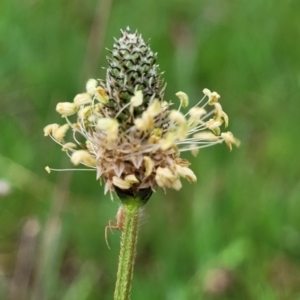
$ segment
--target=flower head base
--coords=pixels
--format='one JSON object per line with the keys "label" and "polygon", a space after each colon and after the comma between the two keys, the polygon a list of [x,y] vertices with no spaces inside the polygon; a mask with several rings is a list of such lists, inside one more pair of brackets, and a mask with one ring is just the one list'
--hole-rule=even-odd
{"label": "flower head base", "polygon": [[[164,88],[157,73],[158,67],[155,63],[156,56],[143,41],[141,36],[126,30],[120,39],[115,43],[109,63],[106,80],[89,79],[86,86],[86,92],[76,96],[73,103],[61,103],[57,104],[57,111],[67,120],[65,125],[52,124],[45,127],[45,135],[50,135],[67,153],[75,165],[82,164],[97,171],[97,179],[105,181],[105,191],[123,191],[128,195],[137,196],[142,190],[154,191],[157,185],[164,190],[167,188],[180,189],[182,176],[190,182],[196,182],[196,176],[190,168],[187,160],[180,158],[181,152],[188,151],[194,153],[199,149],[225,142],[231,151],[233,145],[239,146],[239,141],[229,132],[221,132],[221,125],[228,126],[228,117],[218,101],[220,97],[217,93],[205,89],[203,98],[185,114],[180,111],[181,107],[188,107],[188,96],[182,92],[177,93],[180,103],[178,110],[170,109],[172,103],[163,101]],[[64,139],[67,129],[72,129],[75,143],[65,143]],[[78,114],[75,120],[71,122],[70,115]],[[75,149],[77,143],[79,150]]]}

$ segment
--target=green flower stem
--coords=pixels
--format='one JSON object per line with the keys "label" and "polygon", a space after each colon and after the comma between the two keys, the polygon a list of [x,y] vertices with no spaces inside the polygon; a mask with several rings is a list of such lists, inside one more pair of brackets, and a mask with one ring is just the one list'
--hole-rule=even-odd
{"label": "green flower stem", "polygon": [[123,230],[121,240],[121,247],[120,252],[116,286],[114,296],[114,300],[129,300],[132,282],[134,265],[136,253],[136,249],[138,230],[139,213],[140,207],[144,204],[141,200],[137,198],[127,198],[126,201],[122,201],[125,212],[125,216],[123,226]]}

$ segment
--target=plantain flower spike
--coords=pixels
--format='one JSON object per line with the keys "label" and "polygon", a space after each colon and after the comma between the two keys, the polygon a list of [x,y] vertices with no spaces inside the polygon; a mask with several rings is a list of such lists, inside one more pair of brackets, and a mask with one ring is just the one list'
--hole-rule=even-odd
{"label": "plantain flower spike", "polygon": [[[56,141],[69,156],[74,165],[82,164],[95,171],[97,179],[105,182],[105,192],[117,192],[122,201],[122,195],[137,197],[141,195],[147,200],[156,187],[160,187],[165,191],[168,187],[177,190],[181,188],[182,177],[190,182],[196,182],[196,176],[189,167],[190,163],[185,159],[181,158],[181,154],[186,151],[196,154],[199,149],[223,143],[231,150],[233,145],[238,146],[240,142],[235,138],[231,132],[223,132],[222,128],[228,125],[228,117],[219,102],[220,95],[207,89],[203,90],[203,97],[197,104],[188,109],[189,99],[185,93],[180,91],[176,95],[179,99],[178,109],[171,108],[172,103],[164,100],[165,85],[162,79],[156,62],[157,54],[152,52],[149,46],[137,32],[133,33],[129,28],[121,32],[121,38],[115,41],[108,62],[105,79],[88,79],[86,86],[86,90],[76,95],[72,103],[58,103],[56,110],[66,120],[65,125],[52,124],[45,127],[44,133]],[[73,141],[65,141],[67,131],[73,131]],[[185,108],[186,112],[181,112],[181,108]],[[49,173],[51,169],[47,167]]]}

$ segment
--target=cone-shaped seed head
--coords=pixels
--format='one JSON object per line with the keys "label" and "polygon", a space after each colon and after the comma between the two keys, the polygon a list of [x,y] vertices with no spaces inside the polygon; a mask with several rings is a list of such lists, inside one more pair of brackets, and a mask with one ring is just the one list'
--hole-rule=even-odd
{"label": "cone-shaped seed head", "polygon": [[[149,46],[144,41],[141,35],[136,32],[132,33],[128,27],[125,31],[121,31],[122,35],[120,39],[116,40],[111,51],[111,57],[107,57],[109,65],[107,69],[106,82],[102,81],[101,85],[105,90],[109,98],[108,106],[113,109],[117,109],[130,102],[130,100],[136,91],[142,91],[143,95],[143,104],[140,106],[134,109],[135,115],[138,116],[143,112],[154,99],[162,100],[164,95],[165,86],[163,82],[160,78],[159,68],[156,62],[156,54],[152,52]],[[127,108],[118,117],[124,121],[129,114]]]}

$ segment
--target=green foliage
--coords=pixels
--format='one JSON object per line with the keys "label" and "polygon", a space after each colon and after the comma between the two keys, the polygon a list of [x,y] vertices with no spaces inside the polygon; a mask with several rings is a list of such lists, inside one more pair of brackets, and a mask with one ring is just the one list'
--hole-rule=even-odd
{"label": "green foliage", "polygon": [[120,233],[116,231],[108,237],[111,250],[105,245],[104,228],[117,212],[118,203],[103,195],[103,189],[95,179],[95,174],[91,172],[46,173],[43,167],[70,168],[70,163],[58,146],[43,136],[43,127],[54,120],[59,123],[61,119],[54,109],[57,102],[71,101],[76,94],[83,91],[87,78],[105,78],[106,48],[112,49],[113,37],[120,37],[120,29],[137,29],[146,41],[151,37],[151,50],[158,52],[157,61],[167,83],[165,98],[177,101],[174,95],[180,89],[188,94],[192,102],[199,100],[203,88],[215,89],[221,96],[221,103],[230,117],[229,129],[241,140],[242,146],[231,153],[221,146],[201,151],[197,158],[191,158],[199,183],[192,185],[186,182],[180,192],[168,191],[165,196],[161,190],[154,194],[145,207],[144,223],[139,232],[138,251],[131,299],[267,299],[300,299],[300,164],[298,156],[299,84],[299,17],[300,3],[296,1],[227,1],[217,0],[115,1],[46,1],[36,0],[16,1],[3,0],[0,4],[0,50],[1,56],[0,85],[0,179],[10,183],[10,195],[0,196],[0,299],[55,299],[112,299],[116,275]]}

